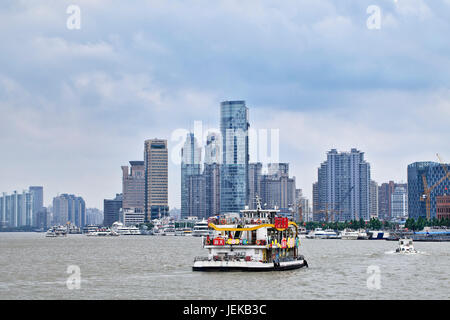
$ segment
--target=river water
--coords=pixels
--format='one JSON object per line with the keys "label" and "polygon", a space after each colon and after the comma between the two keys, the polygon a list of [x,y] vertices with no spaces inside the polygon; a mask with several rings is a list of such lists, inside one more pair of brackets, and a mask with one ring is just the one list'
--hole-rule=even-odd
{"label": "river water", "polygon": [[[71,235],[59,238],[46,238],[44,233],[0,233],[0,299],[450,299],[450,242],[435,243],[427,242],[416,242],[414,247],[422,253],[410,256],[393,254],[398,242],[379,240],[336,240],[302,239],[300,250],[308,262],[309,268],[281,272],[245,273],[241,272],[215,273],[195,272],[191,270],[194,257],[208,254],[201,246],[201,238],[191,237],[126,236],[112,237],[88,237],[84,235]],[[74,276],[67,272],[69,268],[79,268],[81,282],[77,289],[67,285],[67,278]]]}

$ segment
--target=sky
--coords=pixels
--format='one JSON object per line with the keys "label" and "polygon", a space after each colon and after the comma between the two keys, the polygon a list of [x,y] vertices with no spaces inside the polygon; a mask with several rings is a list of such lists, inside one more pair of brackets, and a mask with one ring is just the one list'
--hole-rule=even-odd
{"label": "sky", "polygon": [[[58,193],[72,193],[83,197],[88,207],[103,208],[103,200],[121,192],[121,166],[132,160],[143,160],[144,139],[161,138],[169,141],[169,204],[171,208],[180,206],[180,167],[176,160],[180,140],[176,133],[193,130],[195,121],[201,121],[204,129],[219,127],[220,101],[245,100],[248,107],[251,129],[279,130],[279,161],[290,163],[290,171],[307,197],[311,198],[312,184],[317,178],[317,169],[326,158],[326,152],[333,148],[343,152],[355,148],[365,152],[365,158],[371,165],[371,178],[379,183],[407,180],[407,165],[416,161],[438,161],[436,153],[450,163],[450,0],[341,0],[282,0],[161,0],[143,1],[81,0],[2,0],[0,8],[0,192],[21,191],[31,185],[44,185],[44,204],[49,205]],[[79,20],[72,10],[67,10],[72,4],[79,8]],[[369,10],[369,6],[377,6],[380,20]],[[68,20],[79,22],[79,28],[68,28]]]}

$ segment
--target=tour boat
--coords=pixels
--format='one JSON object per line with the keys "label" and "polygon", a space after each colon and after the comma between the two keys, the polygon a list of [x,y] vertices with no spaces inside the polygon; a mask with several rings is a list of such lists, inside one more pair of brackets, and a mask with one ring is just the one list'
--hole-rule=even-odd
{"label": "tour boat", "polygon": [[278,271],[296,269],[308,266],[306,260],[299,252],[298,226],[294,222],[280,215],[278,210],[263,210],[257,197],[257,210],[246,209],[241,211],[238,217],[226,214],[208,219],[209,228],[213,231],[213,235],[203,239],[203,247],[208,249],[208,256],[194,258],[193,271]]}
{"label": "tour boat", "polygon": [[135,226],[124,226],[123,223],[119,222],[114,222],[111,228],[111,230],[115,232],[120,235],[140,235],[141,233],[139,229]]}
{"label": "tour boat", "polygon": [[210,228],[209,230],[208,221],[204,219],[202,220],[197,222],[192,230],[192,236],[198,236],[196,237],[206,236],[210,236],[214,233],[213,232]]}
{"label": "tour boat", "polygon": [[407,253],[405,254],[417,253],[417,252],[414,248],[413,244],[413,240],[410,238],[401,238],[399,241],[398,248],[396,249],[396,253]]}

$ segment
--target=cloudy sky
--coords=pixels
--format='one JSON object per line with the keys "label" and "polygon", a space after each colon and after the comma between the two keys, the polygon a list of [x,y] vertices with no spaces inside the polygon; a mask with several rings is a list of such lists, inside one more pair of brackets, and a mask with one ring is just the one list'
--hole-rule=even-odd
{"label": "cloudy sky", "polygon": [[[344,0],[340,1],[322,0],[161,0],[143,1],[81,0],[2,0],[0,6],[0,191],[22,190],[31,185],[43,185],[46,206],[57,193],[73,193],[84,197],[88,207],[103,208],[103,200],[121,192],[121,165],[143,158],[144,139],[159,137],[169,140],[170,154],[180,142],[171,138],[177,129],[192,130],[194,121],[202,121],[203,129],[219,127],[219,103],[224,100],[245,100],[249,108],[251,126],[255,129],[280,129],[280,161],[290,163],[292,173],[309,198],[318,167],[332,147],[344,152],[354,147],[363,151],[372,168],[372,178],[378,182],[407,180],[406,167],[411,162],[428,160],[437,161],[436,152],[450,163],[450,0]],[[169,167],[169,206],[180,207],[180,166],[171,160]],[[67,29],[68,5],[77,5],[81,11],[80,29]],[[371,4],[381,9],[380,29],[368,29],[367,22],[372,14],[366,11]]]}

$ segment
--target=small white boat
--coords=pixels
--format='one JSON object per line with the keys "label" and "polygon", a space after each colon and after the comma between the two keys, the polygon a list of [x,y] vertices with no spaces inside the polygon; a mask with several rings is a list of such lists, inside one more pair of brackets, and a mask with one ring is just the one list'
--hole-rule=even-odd
{"label": "small white boat", "polygon": [[396,253],[413,254],[417,253],[413,245],[413,240],[409,238],[400,238],[399,241],[398,248],[396,249]]}

